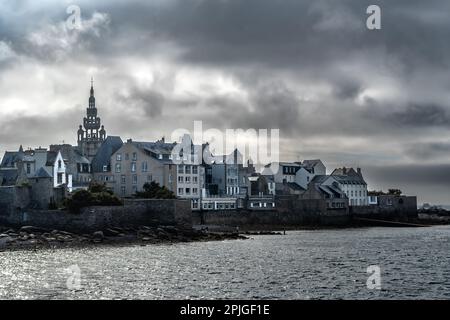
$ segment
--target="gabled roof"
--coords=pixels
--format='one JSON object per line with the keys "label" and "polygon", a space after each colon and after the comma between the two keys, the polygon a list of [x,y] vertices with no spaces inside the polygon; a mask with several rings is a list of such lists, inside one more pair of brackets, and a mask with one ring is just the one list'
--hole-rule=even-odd
{"label": "gabled roof", "polygon": [[0,186],[12,186],[16,184],[18,177],[18,170],[16,169],[0,169]]}
{"label": "gabled roof", "polygon": [[322,164],[322,161],[319,159],[315,159],[311,160],[304,160],[302,164],[305,168],[309,169],[314,167],[319,164]]}
{"label": "gabled roof", "polygon": [[34,177],[37,178],[52,178],[51,174],[43,167],[42,167],[35,173]]}
{"label": "gabled roof", "polygon": [[118,136],[108,136],[102,144],[98,150],[96,155],[92,161],[92,169],[94,173],[103,172],[103,166],[110,166],[111,156],[118,150],[122,147],[123,143],[122,139]]}
{"label": "gabled roof", "polygon": [[294,182],[289,182],[285,183],[287,186],[293,190],[299,191],[303,191],[307,190],[305,189],[296,183]]}
{"label": "gabled roof", "polygon": [[138,148],[157,154],[163,154],[170,155],[176,143],[167,143],[160,141],[156,141],[158,142],[133,142]]}
{"label": "gabled roof", "polygon": [[68,161],[70,163],[74,163],[89,164],[90,162],[87,158],[83,156],[77,146],[73,146],[68,144],[65,144],[61,145],[51,145],[50,147],[50,151],[59,152],[57,151],[61,152],[62,158],[63,156],[64,161]]}
{"label": "gabled roof", "polygon": [[23,154],[23,153],[18,152],[14,152],[6,151],[3,158],[0,166],[4,168],[7,167],[14,167],[15,163],[20,160]]}
{"label": "gabled roof", "polygon": [[352,168],[339,168],[334,170],[331,174],[334,178],[341,183],[352,184],[367,184],[364,179],[362,175],[357,172]]}
{"label": "gabled roof", "polygon": [[54,166],[58,153],[54,151],[47,151],[47,157],[46,166]]}

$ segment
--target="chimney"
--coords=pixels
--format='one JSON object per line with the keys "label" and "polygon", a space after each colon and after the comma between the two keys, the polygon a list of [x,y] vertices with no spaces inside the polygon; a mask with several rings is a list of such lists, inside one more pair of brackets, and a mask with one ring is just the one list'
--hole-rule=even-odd
{"label": "chimney", "polygon": [[357,168],[357,172],[359,176],[362,176],[361,169],[362,168]]}
{"label": "chimney", "polygon": [[127,139],[127,143],[132,143],[134,141],[131,139]]}
{"label": "chimney", "polygon": [[343,167],[343,175],[346,175],[347,173],[347,168],[345,167]]}

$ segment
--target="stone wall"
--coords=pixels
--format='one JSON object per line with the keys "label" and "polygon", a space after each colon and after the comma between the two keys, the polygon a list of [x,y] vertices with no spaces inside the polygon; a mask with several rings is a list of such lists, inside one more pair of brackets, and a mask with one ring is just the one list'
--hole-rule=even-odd
{"label": "stone wall", "polygon": [[98,230],[103,230],[109,227],[120,227],[146,225],[167,225],[190,226],[192,225],[190,202],[185,200],[127,200],[123,206],[111,207],[92,207],[84,208],[77,214],[70,213],[66,211],[58,210],[37,210],[17,209],[7,215],[0,215],[0,225],[17,226],[30,225],[50,229],[55,229],[76,232],[90,232]]}
{"label": "stone wall", "polygon": [[378,197],[378,205],[362,206],[351,207],[350,214],[367,218],[386,219],[401,219],[416,218],[418,217],[417,208],[417,197],[413,196],[401,196],[387,195],[383,195]]}
{"label": "stone wall", "polygon": [[298,226],[316,225],[331,226],[345,225],[350,222],[350,216],[347,208],[343,209],[327,209],[326,201],[318,199],[314,200],[302,200],[295,197],[288,196],[284,197],[277,197],[276,204],[277,207],[273,210],[241,210],[213,211],[193,212],[193,223],[197,225],[211,225],[233,227],[239,227],[243,229],[260,228],[260,227],[269,228],[286,228]]}
{"label": "stone wall", "polygon": [[19,187],[11,186],[9,187],[0,187],[0,216],[8,215],[16,210],[20,210],[20,209],[28,207],[30,203],[31,197],[31,187]]}

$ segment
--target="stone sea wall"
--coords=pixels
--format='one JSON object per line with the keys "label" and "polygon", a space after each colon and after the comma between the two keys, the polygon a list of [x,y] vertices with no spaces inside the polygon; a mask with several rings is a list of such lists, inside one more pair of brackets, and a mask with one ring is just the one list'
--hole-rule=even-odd
{"label": "stone sea wall", "polygon": [[28,225],[49,229],[55,229],[76,232],[89,232],[114,227],[150,225],[165,225],[188,226],[192,226],[192,220],[190,202],[186,200],[152,200],[126,200],[123,206],[109,207],[93,207],[83,208],[80,212],[76,214],[61,210],[33,210],[16,207],[9,205],[5,206],[4,203],[0,203],[0,225],[6,225],[18,227]]}

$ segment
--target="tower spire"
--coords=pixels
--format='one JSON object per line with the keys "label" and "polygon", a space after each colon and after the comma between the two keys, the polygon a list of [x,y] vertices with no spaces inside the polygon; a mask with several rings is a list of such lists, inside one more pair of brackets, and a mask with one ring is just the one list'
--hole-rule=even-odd
{"label": "tower spire", "polygon": [[92,76],[91,79],[91,83],[90,96],[93,97],[94,95],[94,90],[93,85],[94,81]]}

